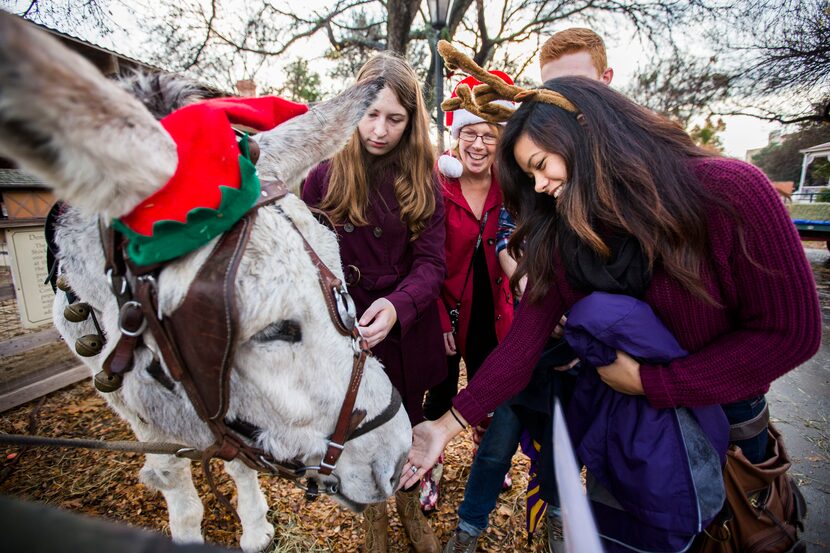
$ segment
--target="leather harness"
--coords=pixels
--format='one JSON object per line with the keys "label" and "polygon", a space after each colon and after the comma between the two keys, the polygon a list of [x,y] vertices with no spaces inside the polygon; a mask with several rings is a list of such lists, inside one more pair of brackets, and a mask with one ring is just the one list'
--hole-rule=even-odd
{"label": "leather harness", "polygon": [[[228,409],[230,376],[237,338],[237,312],[234,290],[235,278],[259,208],[273,204],[290,193],[281,181],[262,181],[261,197],[241,220],[221,237],[189,288],[183,303],[171,314],[163,316],[158,303],[157,277],[165,265],[135,266],[124,254],[124,238],[111,228],[100,224],[102,243],[106,260],[105,269],[120,310],[119,323],[121,334],[115,347],[103,364],[103,371],[95,376],[96,387],[103,392],[118,390],[123,374],[133,369],[135,349],[141,344],[141,335],[146,330],[151,331],[172,378],[181,384],[199,417],[207,424],[214,436],[216,442],[204,452],[203,465],[215,457],[228,461],[238,459],[253,469],[289,479],[305,490],[311,499],[321,493],[338,493],[337,483],[320,492],[312,479],[305,487],[299,481],[310,469],[329,476],[334,469],[346,442],[371,431],[388,422],[400,410],[401,398],[393,386],[389,405],[379,414],[362,425],[366,416],[365,410],[354,407],[366,360],[371,353],[365,340],[356,329],[354,304],[344,285],[323,262],[280,206],[275,208],[301,236],[306,251],[314,264],[330,318],[340,334],[352,338],[354,358],[350,380],[333,432],[328,441],[326,453],[318,466],[304,466],[299,460],[287,461],[276,460],[267,452],[251,445],[260,429],[244,421],[228,421],[225,417]],[[158,366],[153,376],[169,389],[173,385]],[[222,499],[206,469],[211,489]]]}

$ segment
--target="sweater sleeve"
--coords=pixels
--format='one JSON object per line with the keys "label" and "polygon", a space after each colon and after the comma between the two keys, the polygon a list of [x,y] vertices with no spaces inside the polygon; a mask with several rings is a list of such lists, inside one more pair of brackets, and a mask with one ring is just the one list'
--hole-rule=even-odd
{"label": "sweater sleeve", "polygon": [[[641,365],[640,372],[646,396],[654,407],[693,406],[728,403],[766,392],[772,381],[812,357],[820,346],[821,318],[815,282],[799,238],[786,210],[765,175],[753,166],[733,160],[718,160],[706,163],[700,176],[709,189],[727,200],[735,210],[742,228],[739,233],[731,217],[710,227],[711,254],[718,279],[732,290],[734,298],[729,306],[732,328],[705,347],[684,358],[671,362],[668,367]],[[741,231],[746,251],[741,244]]]}
{"label": "sweater sleeve", "polygon": [[433,306],[438,299],[441,286],[446,276],[444,207],[442,194],[435,187],[436,205],[433,214],[420,234],[411,244],[413,255],[413,263],[409,272],[392,293],[385,297],[394,305],[403,336],[405,335],[419,315]]}
{"label": "sweater sleeve", "polygon": [[453,404],[469,424],[476,425],[492,412],[502,403],[524,389],[530,381],[535,366],[539,359],[547,341],[565,310],[564,304],[558,291],[552,288],[539,303],[532,304],[523,299],[515,314],[512,325],[504,339],[488,357],[465,389],[461,390],[453,400]]}

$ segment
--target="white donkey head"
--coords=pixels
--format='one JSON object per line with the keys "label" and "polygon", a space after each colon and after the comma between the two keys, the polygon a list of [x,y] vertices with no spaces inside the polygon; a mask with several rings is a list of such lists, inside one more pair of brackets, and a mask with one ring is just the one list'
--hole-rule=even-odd
{"label": "white donkey head", "polygon": [[[173,78],[136,78],[122,88],[104,78],[87,62],[38,30],[0,11],[0,152],[50,184],[58,197],[72,206],[58,223],[57,242],[61,252],[61,269],[75,294],[92,307],[108,340],[102,354],[85,360],[97,372],[119,337],[118,306],[106,280],[97,221],[123,216],[167,183],[179,164],[175,142],[156,119],[192,101],[194,91]],[[260,209],[238,270],[235,286],[238,327],[227,418],[255,427],[254,444],[278,460],[294,460],[306,465],[319,465],[349,383],[354,354],[352,340],[338,332],[329,316],[313,263],[304,248],[301,233],[326,265],[343,280],[335,234],[317,222],[301,201],[290,195],[271,206]],[[298,182],[309,168],[341,147],[383,84],[378,82],[353,87],[336,98],[255,137],[262,151],[257,170],[260,179],[278,178],[288,183]],[[140,439],[178,440],[203,449],[214,439],[163,362],[163,370],[172,387],[163,387],[147,368],[159,357],[157,341],[146,331],[132,370],[125,375],[122,388],[105,397],[129,421]],[[392,495],[412,435],[402,408],[389,421],[347,443],[335,470],[329,477],[310,472],[322,485],[339,489],[335,498],[354,510]],[[168,264],[158,276],[159,309],[164,316],[173,313],[182,302],[195,275],[213,251],[217,240]],[[370,420],[386,409],[394,392],[377,359],[368,359],[355,405]],[[71,344],[76,336],[90,332],[90,322],[68,323],[60,315],[68,300],[61,292],[56,298],[55,323]],[[124,90],[131,87],[138,98]]]}

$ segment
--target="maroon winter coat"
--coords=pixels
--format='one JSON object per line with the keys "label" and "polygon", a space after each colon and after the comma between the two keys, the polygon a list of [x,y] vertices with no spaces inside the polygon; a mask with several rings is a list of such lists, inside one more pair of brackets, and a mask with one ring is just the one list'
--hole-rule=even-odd
{"label": "maroon winter coat", "polygon": [[[441,175],[439,177],[445,202],[446,240],[445,247],[448,275],[443,284],[439,304],[443,332],[450,332],[451,326],[448,311],[456,306],[462,293],[458,335],[455,340],[462,357],[465,356],[473,295],[472,270],[465,288],[464,282],[472,260],[473,252],[479,231],[480,224],[463,195],[459,180]],[[501,268],[495,250],[496,235],[502,198],[500,187],[493,170],[492,180],[482,213],[489,213],[482,239],[493,298],[496,337],[500,342],[510,328],[513,315],[513,303],[508,280]]]}
{"label": "maroon winter coat", "polygon": [[[370,182],[370,194],[366,217],[369,224],[363,227],[340,223],[336,225],[340,246],[340,253],[350,292],[356,303],[358,318],[378,298],[385,297],[395,306],[398,320],[387,337],[373,348],[373,353],[381,360],[392,383],[401,394],[412,425],[423,420],[422,402],[425,391],[443,380],[448,373],[437,300],[446,272],[444,256],[444,204],[436,184],[436,209],[428,224],[416,240],[411,241],[411,233],[400,219],[400,210],[394,191],[394,168],[378,176],[375,182]],[[330,161],[325,161],[310,171],[303,186],[302,199],[310,206],[319,206],[328,188]],[[359,269],[360,278],[356,278],[357,273],[350,265]]]}

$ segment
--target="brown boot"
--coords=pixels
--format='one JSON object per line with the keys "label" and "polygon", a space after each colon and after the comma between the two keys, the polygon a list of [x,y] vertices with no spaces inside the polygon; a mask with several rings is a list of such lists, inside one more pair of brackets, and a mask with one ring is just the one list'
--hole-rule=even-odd
{"label": "brown boot", "polygon": [[440,543],[427,521],[420,508],[418,487],[409,492],[401,491],[397,492],[395,496],[397,510],[405,531],[416,553],[441,553]]}
{"label": "brown boot", "polygon": [[387,553],[387,548],[388,538],[387,534],[388,522],[387,506],[384,501],[383,503],[370,504],[365,510],[363,514],[364,544],[364,553]]}

